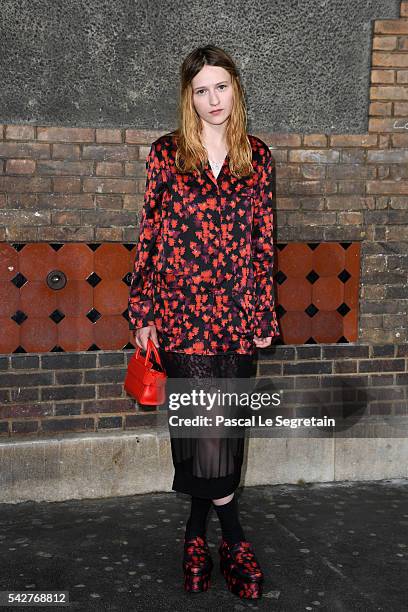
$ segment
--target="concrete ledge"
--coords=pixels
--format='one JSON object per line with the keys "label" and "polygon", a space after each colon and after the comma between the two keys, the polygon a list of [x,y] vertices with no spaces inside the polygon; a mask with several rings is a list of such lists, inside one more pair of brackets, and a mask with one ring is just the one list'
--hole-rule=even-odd
{"label": "concrete ledge", "polygon": [[[141,428],[136,432],[125,432],[65,435],[60,437],[13,439],[3,440],[0,444],[0,503],[16,503],[26,501],[59,501],[74,499],[111,497],[172,490],[173,468],[168,430]],[[408,438],[332,438],[298,437],[258,438],[252,436],[247,439],[241,484],[249,486],[254,485],[296,483],[301,479],[307,482],[326,482],[350,480],[376,480],[408,477]]]}

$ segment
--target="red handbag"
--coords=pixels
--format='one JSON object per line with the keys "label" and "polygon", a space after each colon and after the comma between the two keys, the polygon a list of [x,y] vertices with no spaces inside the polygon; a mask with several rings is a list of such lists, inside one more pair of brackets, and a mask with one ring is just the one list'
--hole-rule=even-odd
{"label": "red handbag", "polygon": [[[141,348],[138,347],[129,362],[125,379],[124,386],[127,393],[137,400],[138,403],[146,405],[162,405],[165,401],[165,388],[167,375],[160,359],[159,353],[151,338],[148,338],[146,356],[144,357],[140,354]],[[149,359],[152,350],[160,367],[161,371],[154,368],[154,364]]]}

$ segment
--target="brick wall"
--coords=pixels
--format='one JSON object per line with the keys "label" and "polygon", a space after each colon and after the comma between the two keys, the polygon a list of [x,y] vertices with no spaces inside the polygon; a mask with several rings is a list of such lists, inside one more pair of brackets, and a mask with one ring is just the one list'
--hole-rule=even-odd
{"label": "brick wall", "polygon": [[[43,435],[73,431],[126,430],[148,425],[165,424],[165,412],[164,408],[135,409],[135,402],[127,397],[123,390],[123,380],[131,351],[120,352],[29,355],[15,355],[0,357],[0,435],[34,434]],[[335,409],[339,417],[366,415],[407,415],[408,349],[407,345],[333,345],[278,346],[272,353],[260,351],[257,367],[257,376],[272,378],[275,389],[283,392],[285,416],[296,417],[317,415],[316,400],[334,416]]]}
{"label": "brick wall", "polygon": [[[330,375],[348,375],[356,386],[363,375],[363,385],[379,390],[379,403],[368,407],[374,410],[406,410],[407,343],[408,263],[408,2],[401,2],[401,19],[374,22],[368,133],[361,134],[257,134],[271,146],[277,167],[276,241],[362,241],[359,346],[330,346],[278,347],[272,351],[261,351],[260,374],[273,374],[281,384],[292,385],[293,390],[303,385],[329,385]],[[10,242],[65,241],[135,241],[145,185],[145,159],[151,142],[163,132],[126,129],[68,128],[25,125],[5,125],[0,127],[0,240]],[[4,434],[56,430],[138,426],[153,417],[139,410],[135,415],[133,403],[124,397],[121,385],[127,353],[101,353],[95,354],[1,356],[2,402],[0,427]]]}

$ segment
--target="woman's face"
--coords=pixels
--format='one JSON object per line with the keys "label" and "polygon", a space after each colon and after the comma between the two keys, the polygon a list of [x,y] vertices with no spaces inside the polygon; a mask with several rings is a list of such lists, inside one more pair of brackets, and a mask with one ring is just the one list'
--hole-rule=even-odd
{"label": "woman's face", "polygon": [[[227,120],[231,113],[233,104],[233,90],[230,73],[222,67],[216,66],[205,65],[197,75],[192,79],[193,102],[195,109],[202,120],[214,125],[218,125],[223,123]],[[211,112],[219,109],[219,112]]]}

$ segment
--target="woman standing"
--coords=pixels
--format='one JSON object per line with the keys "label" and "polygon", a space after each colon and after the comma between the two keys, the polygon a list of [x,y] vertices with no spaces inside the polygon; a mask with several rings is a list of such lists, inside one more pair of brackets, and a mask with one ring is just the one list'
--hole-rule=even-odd
{"label": "woman standing", "polygon": [[[159,348],[161,359],[169,378],[250,378],[256,348],[268,348],[273,338],[280,335],[275,311],[272,271],[274,258],[272,197],[275,166],[269,148],[262,140],[246,133],[246,110],[243,92],[236,67],[230,56],[220,48],[210,45],[194,50],[182,63],[179,121],[178,129],[157,139],[152,145],[147,161],[147,176],[145,197],[129,300],[129,314],[137,345],[146,350],[148,337]],[[235,491],[240,481],[244,447],[244,436],[231,438],[170,438],[175,471],[172,489],[191,495],[191,512],[186,525],[183,563],[186,591],[207,590],[213,564],[206,539],[206,524],[208,512],[213,504],[221,523],[222,539],[219,549],[221,568],[231,591],[243,598],[261,597],[263,576],[251,543],[247,541],[239,518]]]}

